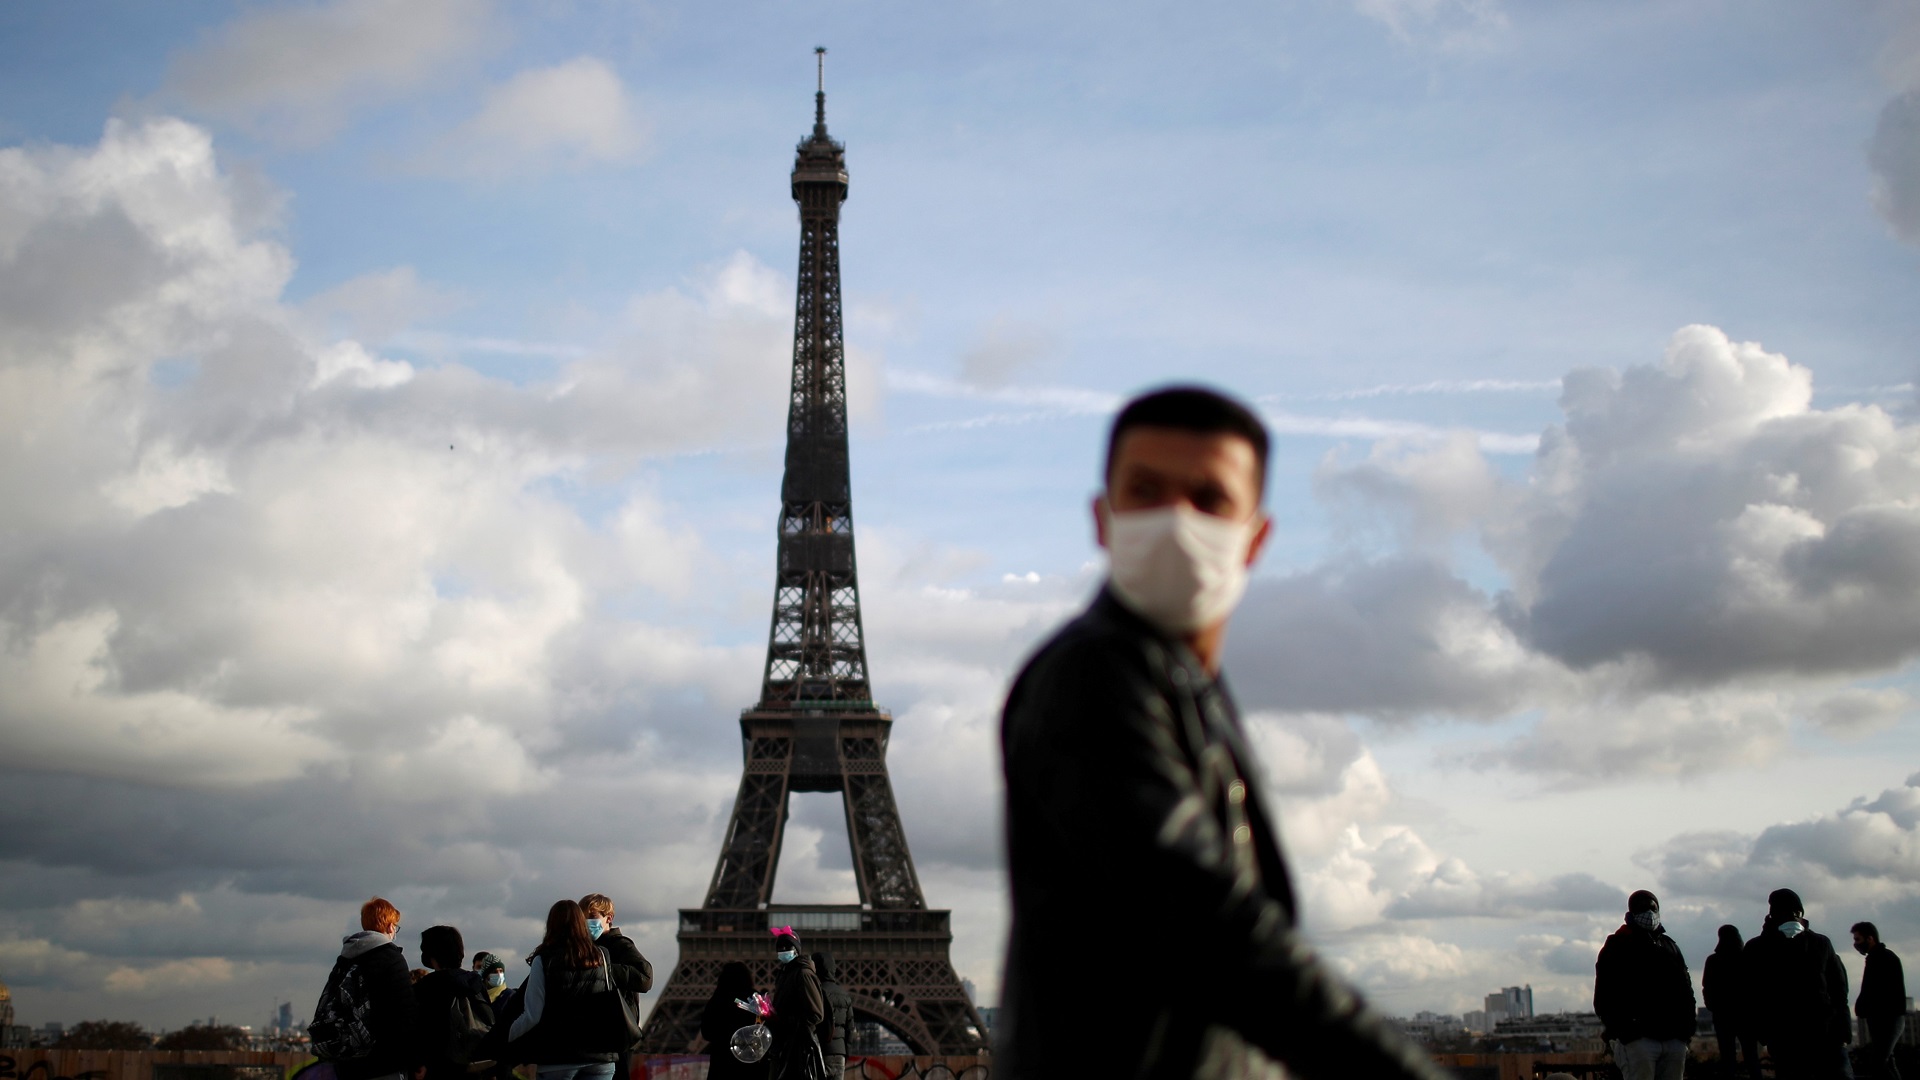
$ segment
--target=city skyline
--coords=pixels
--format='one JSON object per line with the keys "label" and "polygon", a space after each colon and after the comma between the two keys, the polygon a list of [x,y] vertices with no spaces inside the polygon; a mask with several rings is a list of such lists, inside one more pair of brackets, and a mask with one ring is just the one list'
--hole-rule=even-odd
{"label": "city skyline", "polygon": [[[1722,920],[1755,934],[1769,889],[1796,886],[1822,933],[1871,917],[1897,951],[1920,950],[1920,735],[1914,723],[1919,551],[1920,3],[1864,0],[1839,15],[1777,0],[1553,6],[1501,0],[1303,0],[1172,14],[1143,4],[901,11],[855,2],[736,11],[593,0],[544,12],[457,0],[12,4],[0,18],[0,898],[0,971],[24,1024],[112,1017],[161,1027],[290,998],[304,1016],[363,899],[392,898],[410,957],[425,926],[449,921],[520,976],[552,899],[604,891],[658,971],[674,964],[675,910],[702,895],[739,778],[738,712],[754,702],[765,656],[793,300],[791,149],[811,123],[815,45],[826,45],[833,129],[857,164],[842,221],[851,448],[873,695],[894,710],[889,765],[921,883],[953,916],[955,969],[995,1003],[1006,912],[998,830],[997,708],[1009,672],[1101,579],[1089,519],[1107,416],[1126,395],[1175,378],[1210,381],[1258,404],[1277,436],[1268,492],[1276,536],[1230,635],[1226,663],[1280,815],[1309,934],[1386,1011],[1463,1013],[1495,986],[1532,985],[1540,1013],[1586,1008],[1594,956],[1633,888],[1653,888],[1696,977]],[[855,890],[836,802],[796,802],[776,902],[848,903]]]}

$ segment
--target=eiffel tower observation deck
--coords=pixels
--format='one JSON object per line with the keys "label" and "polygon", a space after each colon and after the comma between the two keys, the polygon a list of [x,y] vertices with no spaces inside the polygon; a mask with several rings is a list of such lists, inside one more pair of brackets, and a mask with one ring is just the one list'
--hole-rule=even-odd
{"label": "eiffel tower observation deck", "polygon": [[[850,482],[838,234],[839,211],[849,189],[844,148],[826,130],[823,60],[812,134],[799,143],[790,187],[800,213],[800,247],[786,456],[777,538],[777,573],[766,664],[759,702],[740,716],[744,772],[705,902],[679,913],[679,959],[646,1025],[640,1048],[649,1053],[684,1053],[695,1049],[701,1013],[725,962],[744,962],[763,991],[774,985],[771,926],[793,925],[807,951],[830,951],[853,1001],[857,1022],[879,1022],[919,1054],[970,1054],[985,1050],[984,1027],[950,963],[950,911],[927,908],[911,857],[885,762],[892,717],[872,701],[859,601]],[[781,905],[772,894],[792,792],[838,792],[842,796],[859,904]]]}

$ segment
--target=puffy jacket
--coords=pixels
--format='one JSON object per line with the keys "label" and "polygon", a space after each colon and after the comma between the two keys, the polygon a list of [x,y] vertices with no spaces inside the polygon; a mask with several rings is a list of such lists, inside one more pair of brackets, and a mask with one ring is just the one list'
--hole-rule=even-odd
{"label": "puffy jacket", "polygon": [[414,1063],[416,1008],[409,969],[402,949],[383,934],[364,930],[345,936],[341,952],[328,979],[330,985],[340,980],[351,967],[360,966],[369,1007],[366,1023],[374,1041],[372,1051],[363,1057],[332,1062],[338,1080],[364,1080],[409,1070]]}
{"label": "puffy jacket", "polygon": [[520,1016],[511,1023],[509,1038],[513,1044],[533,1040],[533,1045],[513,1048],[543,1065],[610,1063],[618,1059],[619,1053],[586,1048],[602,1042],[606,1032],[589,1028],[606,1019],[586,1008],[588,998],[608,990],[637,994],[644,980],[638,969],[609,961],[602,951],[602,966],[589,968],[547,963],[546,956],[534,958],[523,991],[524,1005]]}
{"label": "puffy jacket", "polygon": [[[1002,722],[1012,914],[1006,976],[993,1046],[996,1080],[1067,1076],[1183,1078],[1199,1075],[1203,1062],[1220,1075],[1241,1075],[1277,1058],[1297,1077],[1439,1078],[1444,1075],[1425,1053],[1392,1031],[1316,957],[1296,931],[1294,900],[1275,830],[1251,780],[1253,759],[1224,683],[1208,674],[1186,645],[1165,636],[1104,590],[1087,611],[1066,626],[1030,660],[1010,691]],[[1100,1007],[1072,1020],[1073,1003],[1092,992]]]}
{"label": "puffy jacket", "polygon": [[1663,1040],[1689,1040],[1696,1030],[1696,1011],[1691,979],[1679,946],[1662,930],[1650,931],[1624,924],[1605,941],[1596,961],[1594,1008],[1605,1026],[1605,1037],[1630,1042],[1644,1038]]}
{"label": "puffy jacket", "polygon": [[1793,1047],[1805,1045],[1845,1044],[1851,1041],[1846,972],[1826,936],[1807,930],[1790,939],[1771,926],[1746,944],[1743,954],[1748,978],[1751,1019],[1756,1037],[1771,1046]]}

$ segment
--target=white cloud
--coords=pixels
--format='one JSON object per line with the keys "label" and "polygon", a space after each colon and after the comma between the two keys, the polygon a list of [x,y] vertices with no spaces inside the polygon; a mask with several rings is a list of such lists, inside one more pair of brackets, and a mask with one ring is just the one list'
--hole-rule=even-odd
{"label": "white cloud", "polygon": [[334,0],[251,9],[175,56],[168,68],[163,94],[193,110],[276,140],[306,144],[333,135],[355,109],[378,103],[414,87],[483,45],[489,30],[492,6],[479,0]]}
{"label": "white cloud", "polygon": [[1498,0],[1354,0],[1354,7],[1361,14],[1382,24],[1403,43],[1424,45],[1451,51],[1485,49],[1497,44],[1508,29],[1508,19]]}
{"label": "white cloud", "polygon": [[584,55],[551,67],[524,70],[488,92],[478,112],[437,142],[415,165],[425,170],[491,178],[609,165],[633,160],[646,143],[646,124],[620,75],[602,59]]}

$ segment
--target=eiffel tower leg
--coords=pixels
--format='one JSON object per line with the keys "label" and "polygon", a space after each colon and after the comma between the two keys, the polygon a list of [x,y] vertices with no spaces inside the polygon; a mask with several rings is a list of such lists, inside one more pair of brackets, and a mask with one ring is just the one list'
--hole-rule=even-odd
{"label": "eiffel tower leg", "polygon": [[863,900],[876,909],[921,909],[925,906],[888,776],[885,771],[857,773],[849,772],[844,781],[844,801],[852,855]]}
{"label": "eiffel tower leg", "polygon": [[758,737],[749,740],[746,766],[705,905],[709,908],[754,908],[764,905],[771,897],[787,811],[791,739]]}

